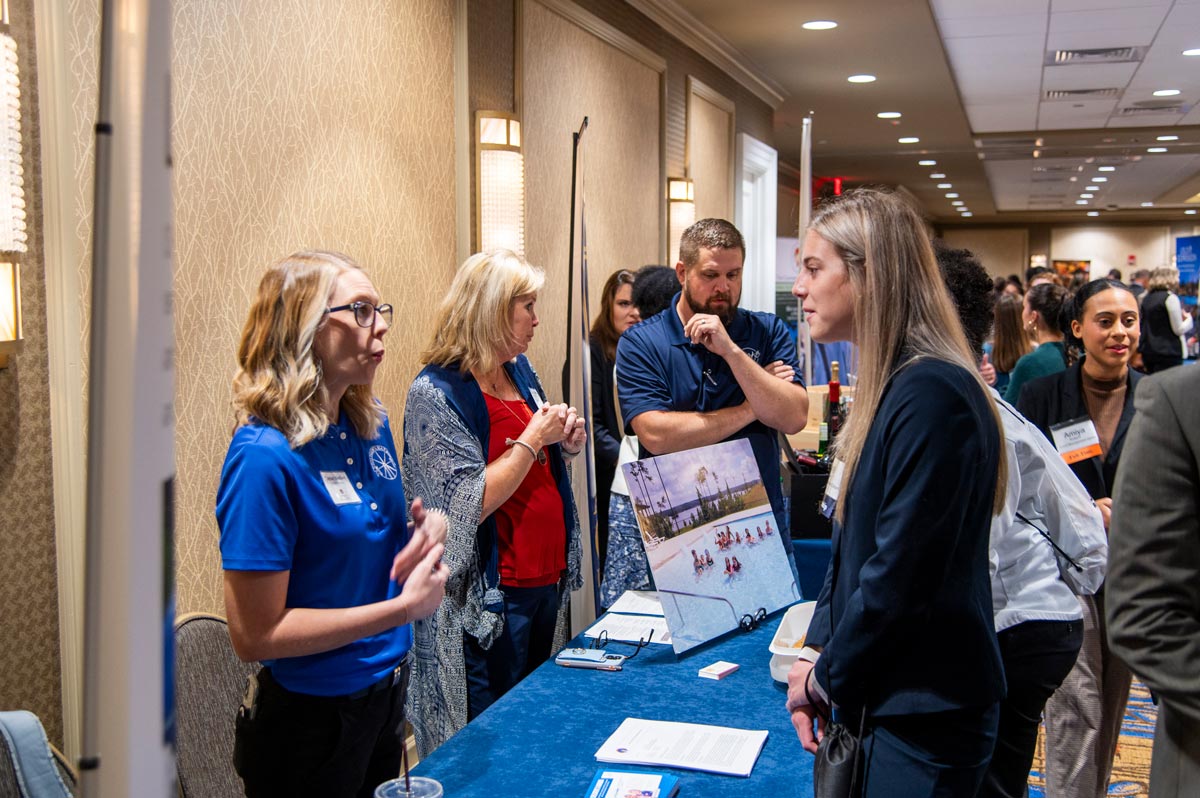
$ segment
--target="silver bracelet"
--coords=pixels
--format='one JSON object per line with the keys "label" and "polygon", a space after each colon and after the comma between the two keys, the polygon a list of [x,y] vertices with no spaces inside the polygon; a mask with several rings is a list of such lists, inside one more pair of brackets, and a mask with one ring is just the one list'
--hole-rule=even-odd
{"label": "silver bracelet", "polygon": [[539,459],[536,451],[533,446],[522,440],[510,438],[506,438],[505,444],[510,447],[514,445],[518,445],[523,447],[528,451],[535,462]]}

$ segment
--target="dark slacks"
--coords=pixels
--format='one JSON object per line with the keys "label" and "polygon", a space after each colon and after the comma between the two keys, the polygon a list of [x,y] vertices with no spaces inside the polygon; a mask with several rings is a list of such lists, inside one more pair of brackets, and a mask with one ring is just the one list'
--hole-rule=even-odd
{"label": "dark slacks", "polygon": [[550,657],[558,614],[559,588],[556,583],[542,587],[524,588],[503,586],[505,619],[503,631],[489,649],[483,649],[471,635],[464,634],[464,649],[468,694],[468,720],[472,720]]}
{"label": "dark slacks", "polygon": [[404,726],[404,702],[409,668],[406,664],[396,680],[388,679],[365,695],[357,698],[314,696],[292,692],[279,685],[265,667],[258,675],[258,695],[253,714],[238,713],[235,740],[235,766],[244,783],[246,798],[371,798],[377,785],[398,776],[401,768]]}
{"label": "dark slacks", "polygon": [[1000,721],[995,750],[979,794],[988,798],[1020,798],[1025,795],[1042,713],[1047,701],[1074,666],[1083,638],[1083,626],[1081,621],[1029,621],[1001,631],[998,638],[1006,676],[1007,696],[1000,704]]}
{"label": "dark slacks", "polygon": [[992,704],[985,708],[973,708],[937,713],[868,719],[862,746],[861,797],[866,798],[970,798],[976,794],[993,751],[999,715],[998,705]]}

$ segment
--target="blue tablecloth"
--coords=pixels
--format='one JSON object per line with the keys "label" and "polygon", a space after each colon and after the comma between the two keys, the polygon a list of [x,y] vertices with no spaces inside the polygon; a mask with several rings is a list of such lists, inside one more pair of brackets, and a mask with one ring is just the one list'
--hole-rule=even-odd
{"label": "blue tablecloth", "polygon": [[[651,770],[673,773],[680,777],[680,797],[719,796],[723,798],[812,795],[812,756],[801,748],[785,708],[786,687],[770,678],[768,646],[783,614],[779,611],[753,632],[737,632],[677,657],[669,646],[651,644],[616,673],[564,668],[549,661],[421,763],[412,772],[438,779],[444,786],[446,798],[517,796],[568,798],[583,796],[598,766],[593,754],[626,717],[688,722],[768,730],[768,739],[749,779],[665,768]],[[738,672],[720,681],[699,678],[697,671],[720,659],[740,664]],[[627,646],[611,645],[613,653],[627,653]],[[581,636],[572,645],[587,645]]]}

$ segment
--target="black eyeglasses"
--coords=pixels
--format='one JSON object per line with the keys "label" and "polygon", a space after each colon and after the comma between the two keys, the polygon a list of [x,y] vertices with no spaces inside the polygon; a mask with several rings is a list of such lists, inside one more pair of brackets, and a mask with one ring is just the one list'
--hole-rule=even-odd
{"label": "black eyeglasses", "polygon": [[373,326],[376,312],[390,325],[393,317],[393,307],[389,304],[377,305],[364,301],[358,301],[353,303],[340,306],[327,308],[325,312],[330,313],[346,310],[352,310],[355,315],[355,321],[360,327],[369,328]]}
{"label": "black eyeglasses", "polygon": [[739,623],[740,628],[747,632],[757,628],[766,618],[767,614],[764,608],[760,607],[755,613],[743,615]]}
{"label": "black eyeglasses", "polygon": [[601,630],[598,635],[593,641],[591,645],[592,649],[604,649],[611,644],[616,644],[634,647],[634,652],[626,657],[626,659],[633,659],[644,648],[652,641],[654,631],[650,630],[648,636],[639,639],[636,643],[632,642],[622,641],[609,638],[607,630]]}

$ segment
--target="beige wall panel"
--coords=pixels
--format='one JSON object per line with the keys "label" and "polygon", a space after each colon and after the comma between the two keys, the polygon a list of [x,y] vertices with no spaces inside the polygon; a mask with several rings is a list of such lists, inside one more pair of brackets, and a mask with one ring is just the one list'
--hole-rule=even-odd
{"label": "beige wall panel", "polygon": [[277,0],[246,4],[181,0],[175,4],[173,73],[175,78],[177,421],[177,552],[179,611],[224,611],[213,499],[232,424],[230,393],[238,335],[262,271],[271,261],[302,247],[344,250],[369,269],[384,301],[396,305],[395,321],[387,338],[388,358],[375,387],[399,428],[405,391],[418,370],[417,356],[428,338],[430,313],[444,292],[454,269],[453,39],[452,0],[376,0],[358,3],[350,14],[338,0]]}
{"label": "beige wall panel", "polygon": [[943,238],[950,247],[970,249],[987,271],[994,276],[1006,276],[1017,273],[1024,280],[1024,274],[1029,265],[1029,238],[1027,228],[968,228],[962,229],[952,228],[945,230]]}
{"label": "beige wall panel", "polygon": [[657,262],[660,238],[660,199],[666,187],[659,187],[661,78],[657,72],[533,0],[526,0],[524,7],[524,149],[527,186],[526,250],[529,261],[546,269],[547,280],[539,302],[541,324],[529,354],[552,398],[561,395],[561,368],[565,356],[567,271],[570,246],[571,136],[586,115],[589,119],[583,153],[592,314],[598,310],[600,288],[611,271]]}
{"label": "beige wall panel", "polygon": [[1152,269],[1171,265],[1174,247],[1169,225],[1159,226],[1135,227],[1056,227],[1052,229],[1049,260],[1090,260],[1092,279],[1103,277],[1113,268],[1119,269],[1127,281],[1131,275],[1127,265],[1129,255],[1135,255],[1137,267]]}
{"label": "beige wall panel", "polygon": [[689,177],[693,180],[697,219],[716,217],[732,221],[734,213],[732,175],[733,143],[732,139],[733,123],[730,112],[693,93],[688,99],[688,143]]}

